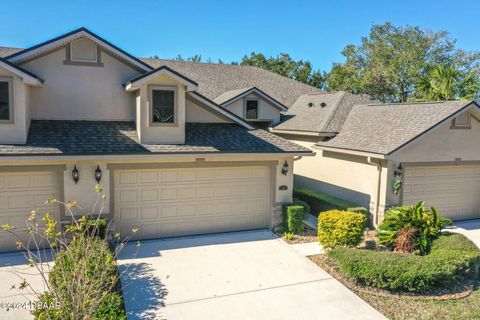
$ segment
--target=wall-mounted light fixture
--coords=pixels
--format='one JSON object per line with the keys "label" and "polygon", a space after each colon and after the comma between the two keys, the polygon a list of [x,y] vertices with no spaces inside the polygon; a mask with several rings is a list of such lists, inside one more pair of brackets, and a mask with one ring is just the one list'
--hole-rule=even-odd
{"label": "wall-mounted light fixture", "polygon": [[394,172],[395,177],[396,176],[398,176],[402,177],[403,175],[403,168],[401,163],[400,163],[397,168]]}
{"label": "wall-mounted light fixture", "polygon": [[287,161],[285,161],[282,168],[281,172],[283,175],[287,175],[287,174],[289,170],[289,166]]}
{"label": "wall-mounted light fixture", "polygon": [[102,176],[102,171],[99,167],[99,165],[97,165],[97,167],[94,173],[95,173],[95,180],[98,182],[96,183],[100,183]]}
{"label": "wall-mounted light fixture", "polygon": [[76,185],[78,183],[79,179],[79,172],[75,164],[74,167],[72,171],[72,177]]}

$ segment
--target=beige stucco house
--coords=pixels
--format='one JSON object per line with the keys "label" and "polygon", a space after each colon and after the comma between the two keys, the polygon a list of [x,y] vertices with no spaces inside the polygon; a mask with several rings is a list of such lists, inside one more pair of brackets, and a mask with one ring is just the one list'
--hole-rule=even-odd
{"label": "beige stucco house", "polygon": [[307,187],[335,196],[352,201],[369,208],[374,224],[381,222],[385,209],[390,206],[414,204],[423,199],[427,205],[436,207],[441,215],[455,220],[480,218],[480,108],[474,101],[398,104],[369,104],[368,97],[358,96],[343,92],[302,96],[287,112],[284,120],[269,130],[316,152],[314,157],[307,157],[295,164],[295,185]]}
{"label": "beige stucco house", "polygon": [[[37,208],[49,210],[64,223],[69,223],[69,217],[60,206],[46,206],[45,199],[76,200],[89,211],[97,198],[94,188],[98,181],[103,185],[107,200],[104,213],[113,223],[115,229],[127,233],[138,225],[140,239],[273,227],[281,221],[281,204],[292,199],[294,158],[313,155],[311,150],[258,128],[274,125],[280,121],[280,114],[301,95],[319,91],[314,88],[257,68],[228,65],[219,65],[152,59],[139,59],[84,28],[82,28],[26,49],[0,47],[0,224],[7,223],[20,228],[31,210]],[[3,234],[0,238],[0,251],[14,250],[14,239]]]}

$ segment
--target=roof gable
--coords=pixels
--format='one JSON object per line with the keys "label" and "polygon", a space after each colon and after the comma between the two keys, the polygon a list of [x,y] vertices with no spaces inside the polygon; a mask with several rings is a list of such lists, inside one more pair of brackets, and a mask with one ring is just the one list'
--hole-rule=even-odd
{"label": "roof gable", "polygon": [[26,84],[36,86],[41,86],[43,82],[43,80],[31,72],[24,69],[2,58],[0,58],[0,67],[9,71],[13,73],[22,78],[22,81]]}
{"label": "roof gable", "polygon": [[353,108],[339,134],[331,140],[315,144],[320,148],[332,148],[347,151],[358,151],[378,154],[389,155],[412,143],[421,136],[462,113],[473,108],[478,110],[479,105],[472,101],[449,101],[447,102],[439,102],[373,105],[358,105]]}
{"label": "roof gable", "polygon": [[268,102],[273,106],[280,111],[287,111],[288,107],[279,102],[275,99],[256,87],[250,87],[246,88],[228,91],[220,95],[213,100],[217,103],[225,106],[245,97],[251,94],[255,94]]}
{"label": "roof gable", "polygon": [[127,91],[131,91],[139,89],[141,85],[162,75],[166,75],[171,78],[183,84],[187,87],[187,91],[194,91],[198,89],[198,84],[194,81],[190,79],[176,71],[166,66],[162,66],[158,68],[149,72],[136,77],[128,81],[125,85]]}
{"label": "roof gable", "polygon": [[147,64],[123,50],[97,35],[87,29],[82,27],[73,31],[28,48],[14,53],[4,58],[11,62],[18,63],[25,60],[30,59],[40,54],[64,45],[73,40],[83,37],[87,38],[92,41],[101,46],[115,55],[121,58],[125,61],[144,71],[151,71],[153,68]]}

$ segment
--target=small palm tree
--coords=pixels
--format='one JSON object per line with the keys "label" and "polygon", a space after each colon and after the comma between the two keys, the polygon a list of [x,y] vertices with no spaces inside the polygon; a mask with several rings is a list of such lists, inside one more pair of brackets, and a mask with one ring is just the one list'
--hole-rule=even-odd
{"label": "small palm tree", "polygon": [[467,73],[464,73],[453,66],[449,65],[437,65],[430,68],[426,75],[416,82],[416,100],[429,101],[465,100],[471,100],[476,98],[480,89],[480,80],[477,74],[471,71]]}

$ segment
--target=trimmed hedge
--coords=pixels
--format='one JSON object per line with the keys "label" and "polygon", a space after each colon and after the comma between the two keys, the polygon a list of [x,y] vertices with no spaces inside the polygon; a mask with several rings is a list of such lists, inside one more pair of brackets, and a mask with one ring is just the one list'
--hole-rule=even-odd
{"label": "trimmed hedge", "polygon": [[342,274],[359,284],[396,292],[426,293],[435,289],[446,288],[463,279],[474,279],[478,277],[478,270],[480,263],[480,250],[464,236],[459,234],[444,234],[433,242],[430,254],[423,256],[412,254],[397,253],[389,251],[375,251],[363,249],[345,248],[336,248],[327,253],[339,268]]}
{"label": "trimmed hedge", "polygon": [[353,212],[334,210],[323,212],[318,216],[318,237],[320,244],[326,248],[332,248],[340,246],[353,247],[359,245],[363,238],[367,219],[364,214]]}
{"label": "trimmed hedge", "polygon": [[304,201],[308,203],[311,208],[311,214],[317,215],[322,212],[336,209],[340,210],[364,213],[368,217],[368,211],[366,208],[360,207],[356,204],[345,200],[334,197],[328,195],[311,189],[305,188],[299,188],[295,187],[293,191],[294,197]]}
{"label": "trimmed hedge", "polygon": [[304,229],[303,221],[304,217],[304,207],[302,206],[288,205],[284,207],[286,208],[286,212],[284,215],[284,231],[290,233],[297,234],[301,233]]}
{"label": "trimmed hedge", "polygon": [[[68,245],[68,249],[63,249],[56,254],[53,267],[49,275],[49,283],[61,297],[62,305],[54,308],[42,308],[33,310],[32,313],[36,319],[62,320],[66,314],[72,313],[79,297],[84,300],[85,306],[89,306],[89,301],[97,301],[103,297],[91,320],[110,319],[114,320],[127,319],[123,306],[123,302],[121,294],[115,290],[111,291],[112,285],[116,285],[118,279],[116,263],[113,254],[110,250],[107,242],[97,237],[81,237],[75,239]],[[52,303],[56,301],[55,297],[51,292],[46,292],[40,296],[40,302]],[[83,288],[88,287],[92,288],[88,297],[82,296],[85,292]]]}

